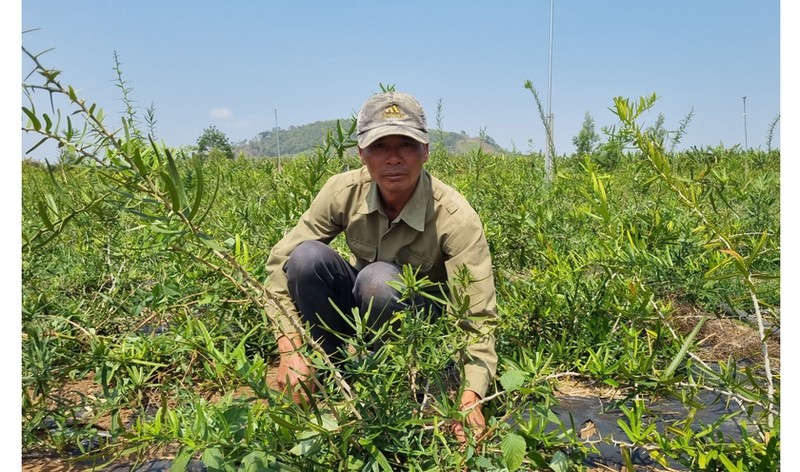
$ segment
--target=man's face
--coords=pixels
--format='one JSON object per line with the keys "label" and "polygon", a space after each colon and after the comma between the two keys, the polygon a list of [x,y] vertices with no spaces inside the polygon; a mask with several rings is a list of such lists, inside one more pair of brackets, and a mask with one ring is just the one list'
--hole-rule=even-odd
{"label": "man's face", "polygon": [[405,196],[410,197],[414,190],[422,170],[423,165],[428,159],[428,145],[421,143],[410,137],[402,135],[389,135],[375,141],[363,149],[359,148],[359,156],[384,196]]}

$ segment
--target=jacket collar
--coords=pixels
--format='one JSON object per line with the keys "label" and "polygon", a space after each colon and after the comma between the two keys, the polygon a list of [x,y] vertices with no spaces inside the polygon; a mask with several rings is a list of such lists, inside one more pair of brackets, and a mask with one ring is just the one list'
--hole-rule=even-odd
{"label": "jacket collar", "polygon": [[[430,176],[424,168],[421,173],[415,190],[398,217],[398,219],[403,221],[410,227],[417,231],[422,232],[425,228],[426,213],[432,193]],[[371,213],[376,211],[380,211],[381,206],[378,187],[376,182],[370,179],[370,187],[366,197],[359,209],[359,213]]]}

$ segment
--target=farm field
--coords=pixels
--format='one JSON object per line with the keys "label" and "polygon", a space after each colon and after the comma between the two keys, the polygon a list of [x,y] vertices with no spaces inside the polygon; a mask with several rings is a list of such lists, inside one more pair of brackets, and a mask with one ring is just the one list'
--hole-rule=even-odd
{"label": "farm field", "polygon": [[[361,164],[347,152],[354,144],[342,127],[332,131],[314,152],[285,159],[278,170],[274,159],[208,157],[152,141],[132,110],[121,125],[107,123],[71,89],[46,78],[43,86],[69,100],[64,116],[74,112],[93,123],[83,136],[50,111],[27,109],[28,131],[63,144],[67,158],[51,165],[22,161],[22,445],[24,470],[48,470],[46,464],[102,470],[123,463],[135,465],[164,457],[172,470],[274,470],[606,470],[594,462],[612,452],[622,470],[780,470],[780,151],[711,147],[672,152],[637,121],[655,105],[651,99],[613,101],[620,120],[617,136],[587,154],[557,157],[551,182],[540,154],[449,153],[432,140],[428,172],[458,189],[480,214],[493,257],[500,319],[496,334],[500,363],[496,382],[484,402],[488,430],[461,445],[448,426],[459,417],[450,353],[465,341],[455,326],[464,312],[454,300],[446,315],[432,323],[406,312],[398,330],[382,349],[369,353],[367,330],[352,339],[349,359],[335,369],[321,356],[314,356],[322,388],[308,403],[296,405],[274,388],[276,348],[269,320],[265,318],[264,267],[270,248],[292,227],[328,177]],[[615,416],[615,435],[602,434],[601,425],[562,415],[566,404],[585,397],[601,398]],[[412,295],[427,284],[408,273],[401,282]],[[346,255],[345,241],[336,238],[332,246]]]}

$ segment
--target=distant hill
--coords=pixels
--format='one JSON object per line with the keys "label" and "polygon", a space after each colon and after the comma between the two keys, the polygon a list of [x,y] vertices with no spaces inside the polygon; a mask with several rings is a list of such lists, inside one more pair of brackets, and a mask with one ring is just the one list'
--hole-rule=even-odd
{"label": "distant hill", "polygon": [[[276,140],[274,129],[261,132],[254,138],[234,144],[234,152],[256,157],[261,156],[278,156],[278,142],[280,143],[280,155],[294,155],[313,151],[323,140],[328,130],[335,130],[337,120],[326,120],[299,126],[291,126],[287,129],[280,129]],[[443,131],[440,136],[439,130],[429,130],[431,151],[436,142],[442,141],[447,151],[453,153],[467,153],[477,149],[482,145],[483,152],[493,154],[506,152],[490,137],[484,136],[482,144],[480,137],[472,137],[463,132],[459,133]],[[350,123],[350,119],[341,119],[342,126],[347,129]]]}

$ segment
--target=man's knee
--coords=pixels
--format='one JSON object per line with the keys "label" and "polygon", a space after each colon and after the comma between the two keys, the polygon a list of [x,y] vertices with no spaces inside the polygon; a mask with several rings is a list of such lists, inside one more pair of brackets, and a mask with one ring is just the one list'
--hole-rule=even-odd
{"label": "man's knee", "polygon": [[288,260],[287,264],[303,265],[304,266],[314,262],[319,261],[329,256],[329,255],[332,250],[328,245],[318,241],[305,241],[298,245],[292,252]]}
{"label": "man's knee", "polygon": [[286,264],[286,271],[287,275],[292,276],[316,272],[315,268],[319,264],[324,264],[332,258],[335,254],[332,248],[325,244],[317,241],[305,241],[297,246],[292,252]]}
{"label": "man's knee", "polygon": [[399,267],[390,263],[380,262],[376,262],[368,265],[358,273],[354,290],[354,294],[357,300],[368,301],[371,299],[382,308],[388,303],[392,302],[396,302],[399,295],[398,291],[392,287],[386,282],[395,281],[399,281],[398,276],[401,272]]}

